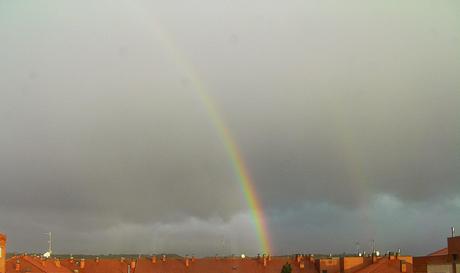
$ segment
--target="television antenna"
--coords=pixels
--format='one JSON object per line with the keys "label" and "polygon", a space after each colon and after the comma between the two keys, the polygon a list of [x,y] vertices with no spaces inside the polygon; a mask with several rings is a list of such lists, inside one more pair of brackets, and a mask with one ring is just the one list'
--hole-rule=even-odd
{"label": "television antenna", "polygon": [[49,258],[51,256],[52,252],[52,233],[50,232],[44,234],[49,236],[48,243],[48,251],[42,255],[46,258]]}

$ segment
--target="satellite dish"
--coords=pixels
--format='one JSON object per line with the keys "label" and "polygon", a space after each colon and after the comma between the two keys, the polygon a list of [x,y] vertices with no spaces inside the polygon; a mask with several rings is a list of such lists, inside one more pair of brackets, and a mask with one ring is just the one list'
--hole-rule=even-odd
{"label": "satellite dish", "polygon": [[244,259],[245,259],[246,255],[245,257],[245,254],[241,254],[241,258]]}
{"label": "satellite dish", "polygon": [[51,256],[51,252],[49,251],[45,253],[44,252],[43,257],[48,258]]}

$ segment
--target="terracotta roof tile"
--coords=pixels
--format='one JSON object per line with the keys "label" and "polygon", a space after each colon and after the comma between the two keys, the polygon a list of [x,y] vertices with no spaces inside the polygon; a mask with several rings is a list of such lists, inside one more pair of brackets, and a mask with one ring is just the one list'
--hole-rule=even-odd
{"label": "terracotta roof tile", "polygon": [[[70,270],[65,267],[61,265],[56,264],[55,260],[41,260],[40,258],[29,256],[16,256],[7,260],[6,265],[6,272],[9,273],[19,273],[17,272],[23,273],[27,272],[36,273],[70,273]],[[16,266],[19,262],[20,268],[19,266],[19,271],[16,270]]]}
{"label": "terracotta roof tile", "polygon": [[447,255],[448,253],[448,249],[447,247],[436,251],[432,253],[427,255],[428,256],[436,256]]}

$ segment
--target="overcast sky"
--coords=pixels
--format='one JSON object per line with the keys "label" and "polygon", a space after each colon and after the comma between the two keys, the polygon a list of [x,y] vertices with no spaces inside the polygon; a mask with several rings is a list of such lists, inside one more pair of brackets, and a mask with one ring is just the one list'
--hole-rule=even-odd
{"label": "overcast sky", "polygon": [[310,252],[337,253],[354,251],[356,242],[367,251],[373,238],[381,251],[401,249],[408,254],[425,254],[445,246],[451,225],[460,227],[460,5],[457,1],[370,1],[180,0],[164,1],[123,0],[73,1],[0,1],[0,230],[9,236],[9,251],[46,251],[47,244],[46,232],[53,231],[56,253],[170,253],[204,255],[239,253],[257,254],[259,246],[247,206],[227,153],[216,129],[184,65],[199,79],[240,147],[265,210],[275,253]]}

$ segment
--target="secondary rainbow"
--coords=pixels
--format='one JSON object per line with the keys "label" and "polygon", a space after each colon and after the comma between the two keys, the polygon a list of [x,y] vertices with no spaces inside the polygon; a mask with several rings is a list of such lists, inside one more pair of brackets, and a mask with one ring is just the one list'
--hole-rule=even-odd
{"label": "secondary rainbow", "polygon": [[246,201],[251,213],[251,218],[253,222],[260,246],[259,246],[261,253],[271,254],[273,250],[271,244],[269,231],[266,219],[261,202],[256,192],[255,186],[242,155],[235,140],[223,119],[213,99],[207,94],[205,86],[194,68],[181,53],[170,38],[155,19],[150,16],[145,21],[152,29],[155,33],[155,38],[160,41],[164,49],[173,60],[178,69],[183,73],[199,96],[205,107],[213,124],[217,131],[226,151],[244,195]]}

